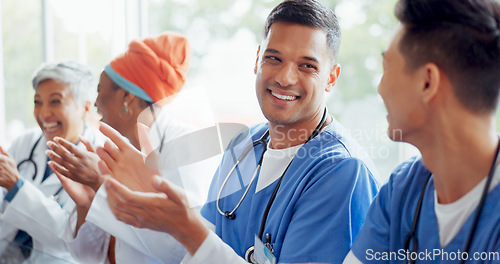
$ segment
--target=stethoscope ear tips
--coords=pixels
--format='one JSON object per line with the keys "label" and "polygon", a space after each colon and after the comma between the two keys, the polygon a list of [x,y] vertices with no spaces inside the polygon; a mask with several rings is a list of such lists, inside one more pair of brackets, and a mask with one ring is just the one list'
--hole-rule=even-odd
{"label": "stethoscope ear tips", "polygon": [[228,211],[227,210],[224,214],[225,217],[232,220],[235,219],[236,215],[235,217],[235,214]]}

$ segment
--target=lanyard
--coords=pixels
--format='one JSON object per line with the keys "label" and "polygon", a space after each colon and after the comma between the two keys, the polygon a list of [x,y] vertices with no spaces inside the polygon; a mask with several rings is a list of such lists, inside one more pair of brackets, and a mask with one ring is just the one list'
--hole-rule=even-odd
{"label": "lanyard", "polygon": [[[216,201],[216,206],[219,213],[229,219],[235,219],[236,215],[234,214],[241,204],[243,200],[246,196],[260,169],[262,164],[264,154],[267,149],[267,144],[266,140],[269,136],[269,130],[267,130],[261,138],[251,143],[251,145],[247,146],[235,163],[224,180],[218,194]],[[257,166],[249,183],[244,193],[237,204],[233,210],[224,212],[220,209],[219,202],[222,191],[226,184],[230,176],[236,168],[253,148],[261,143],[264,148],[259,159]],[[259,237],[262,238],[262,234],[265,224],[268,213],[272,204],[273,203],[281,183],[282,179],[288,168],[293,160],[292,159],[280,177],[278,182],[269,200],[264,213],[259,230]],[[316,136],[321,130],[326,121],[327,113],[327,109],[325,108],[322,118],[318,125],[304,144]]]}
{"label": "lanyard", "polygon": [[[275,199],[280,186],[284,176],[293,161],[293,159],[292,159],[280,177],[279,181],[275,187],[264,212],[261,222],[259,230],[258,236],[262,241],[262,238],[267,218],[268,214],[273,203]],[[326,121],[327,113],[326,107],[325,109],[322,118],[317,126],[310,136],[306,141],[304,144],[305,144],[315,137],[317,135],[318,135]],[[270,235],[266,233],[266,244],[268,244],[269,246],[270,240]]]}
{"label": "lanyard", "polygon": [[[499,143],[496,150],[496,154],[492,164],[491,164],[487,180],[481,196],[479,204],[478,204],[471,228],[469,232],[468,236],[463,252],[468,253],[474,237],[475,231],[477,227],[481,212],[483,208],[485,203],[486,197],[490,188],[491,182],[494,175],[495,168],[495,164],[498,158],[500,150],[500,143]],[[412,252],[417,252],[418,248],[418,239],[416,230],[419,219],[420,214],[424,196],[427,185],[432,173],[429,173],[426,180],[423,188],[420,194],[418,203],[413,217],[412,226],[410,231],[405,239],[404,246],[405,251],[409,249],[410,240],[413,243]],[[416,261],[414,259],[410,259],[408,263],[413,263]],[[465,263],[465,259],[462,259],[460,263]]]}
{"label": "lanyard", "polygon": [[[262,164],[264,154],[267,149],[267,144],[266,140],[269,136],[269,130],[267,130],[261,138],[251,143],[251,145],[247,146],[235,163],[224,180],[218,194],[216,202],[216,206],[219,213],[229,219],[235,219],[235,213],[246,196],[260,169]],[[219,202],[222,191],[230,176],[236,168],[252,149],[259,144],[263,145],[263,150],[259,159],[256,170],[255,170],[248,186],[237,204],[233,210],[223,212],[219,206]],[[271,207],[276,197],[284,176],[294,159],[292,159],[280,177],[267,204],[263,215],[261,221],[258,233],[258,238],[262,241],[267,218]],[[304,144],[311,140],[320,132],[326,121],[327,115],[327,110],[325,107],[321,120]],[[250,246],[245,253],[245,260],[251,263],[256,263],[253,257],[255,246]],[[266,238],[265,247],[267,247],[272,254],[274,251],[271,245],[271,237],[270,233],[266,233]]]}

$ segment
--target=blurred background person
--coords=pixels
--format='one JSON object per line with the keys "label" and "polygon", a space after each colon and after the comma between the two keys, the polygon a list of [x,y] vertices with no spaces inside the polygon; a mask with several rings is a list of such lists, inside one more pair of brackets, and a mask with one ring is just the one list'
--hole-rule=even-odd
{"label": "blurred background person", "polygon": [[[183,36],[172,32],[166,32],[160,35],[131,42],[127,51],[110,62],[101,74],[98,86],[98,96],[95,103],[98,111],[102,116],[102,122],[108,124],[126,138],[135,147],[136,155],[141,155],[140,134],[138,129],[143,128],[144,133],[149,133],[149,127],[138,126],[138,117],[147,126],[155,125],[150,131],[159,143],[157,154],[168,153],[168,149],[162,149],[163,143],[188,133],[193,129],[186,125],[177,123],[168,117],[168,113],[159,110],[156,104],[163,105],[178,93],[184,85],[189,67],[191,52],[187,39]],[[99,189],[104,177],[98,167],[99,158],[93,149],[88,151],[81,150],[69,141],[58,137],[48,144],[53,148],[48,154],[52,161],[49,166],[58,174],[66,189],[77,205],[73,218],[78,221],[69,220],[66,238],[74,256],[78,261],[89,263],[153,263],[158,262],[145,248],[128,241],[133,238],[152,235],[150,230],[140,230],[116,220],[109,209],[104,188]],[[186,250],[179,243],[172,239],[172,245],[163,244],[164,247],[170,247],[170,251],[163,251],[162,259],[170,263],[180,262]],[[140,178],[130,180],[140,190],[145,190],[140,186],[148,186],[152,184]],[[153,149],[143,150],[149,154]],[[150,169],[160,174],[154,167]],[[129,167],[126,162],[122,166]],[[154,243],[156,239],[148,239]],[[144,158],[139,160],[144,164]]]}
{"label": "blurred background person", "polygon": [[[13,141],[8,151],[1,148],[0,163],[0,183],[3,193],[3,202],[1,206],[2,217],[0,221],[0,238],[14,242],[4,249],[3,254],[17,254],[12,251],[18,251],[19,261],[30,258],[31,263],[55,263],[49,255],[69,261],[73,260],[62,238],[69,216],[75,205],[64,190],[59,180],[47,165],[47,142],[55,137],[62,138],[84,149],[83,142],[88,146],[102,143],[103,136],[85,124],[92,105],[95,84],[95,80],[87,66],[71,61],[44,64],[36,71],[32,80],[32,85],[35,91],[34,100],[34,116],[39,126],[28,131]],[[33,248],[44,253],[32,252]]]}

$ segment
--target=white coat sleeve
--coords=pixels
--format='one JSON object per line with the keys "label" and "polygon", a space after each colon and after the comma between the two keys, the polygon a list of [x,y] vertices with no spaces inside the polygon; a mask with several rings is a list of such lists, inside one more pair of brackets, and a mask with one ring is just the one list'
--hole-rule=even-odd
{"label": "white coat sleeve", "polygon": [[102,264],[107,263],[107,254],[109,245],[110,235],[103,230],[91,223],[85,222],[80,228],[76,238],[75,236],[76,220],[77,214],[75,209],[70,216],[63,238],[74,259],[82,264]]}
{"label": "white coat sleeve", "polygon": [[[207,221],[210,224],[206,225],[212,230],[199,248],[194,255],[187,254],[182,261],[181,264],[249,264],[243,258],[236,254],[232,248],[221,240],[213,231],[213,226],[209,226],[212,224]],[[361,264],[361,262],[343,262],[350,264]]]}
{"label": "white coat sleeve", "polygon": [[202,244],[193,256],[188,254],[183,258],[182,264],[248,264],[245,260],[236,254],[232,248],[225,243],[214,233],[210,232],[209,234]]}
{"label": "white coat sleeve", "polygon": [[348,255],[346,257],[343,262],[343,264],[363,264],[353,253],[352,251],[349,251]]}
{"label": "white coat sleeve", "polygon": [[47,197],[36,187],[30,181],[25,181],[23,185],[18,191],[10,203],[6,205],[3,214],[2,220],[17,228],[25,231],[35,239],[45,243],[55,243],[60,242],[64,233],[69,216],[69,212],[62,208],[58,202],[51,198]]}
{"label": "white coat sleeve", "polygon": [[[7,203],[4,198],[5,198],[6,193],[7,195],[7,190],[5,188],[1,187],[0,188],[0,212],[2,212],[3,213],[7,204]],[[0,222],[0,229],[1,227],[1,220]]]}
{"label": "white coat sleeve", "polygon": [[123,241],[137,250],[162,262],[169,263],[179,263],[182,259],[186,252],[185,248],[171,236],[167,233],[154,231],[153,230],[136,228],[117,220],[111,211],[106,199],[107,195],[104,186],[101,186],[94,199],[85,221],[91,222],[108,233]]}

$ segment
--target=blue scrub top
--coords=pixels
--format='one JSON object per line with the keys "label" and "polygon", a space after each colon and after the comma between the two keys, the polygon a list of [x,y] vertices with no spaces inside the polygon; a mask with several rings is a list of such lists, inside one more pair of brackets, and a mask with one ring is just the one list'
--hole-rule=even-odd
{"label": "blue scrub top", "polygon": [[[342,133],[344,129],[338,122],[334,121],[317,136],[300,148],[284,176],[275,200],[270,210],[265,226],[264,235],[270,233],[271,241],[277,261],[283,263],[301,263],[308,262],[341,263],[349,251],[351,245],[365,219],[365,215],[371,202],[378,191],[380,185],[372,163],[357,144]],[[257,178],[252,185],[242,203],[235,213],[236,217],[233,221],[223,216],[217,211],[216,200],[222,183],[245,147],[261,137],[267,130],[267,124],[262,124],[250,129],[249,133],[239,136],[230,144],[216,173],[209,192],[208,201],[202,209],[202,215],[215,225],[217,235],[243,257],[247,249],[254,244],[254,239],[258,232],[265,208],[278,180],[255,194]],[[222,211],[231,211],[241,198],[254,172],[264,147],[257,145],[232,174],[223,190],[219,204]]]}
{"label": "blue scrub top", "polygon": [[[421,157],[415,157],[404,163],[395,169],[388,182],[381,189],[369,210],[366,221],[354,243],[352,249],[355,256],[364,263],[407,263],[403,260],[409,255],[404,251],[404,241],[410,230],[420,194],[423,188],[429,172],[423,165]],[[418,255],[413,254],[417,259],[416,263],[459,263],[459,252],[463,252],[468,235],[471,228],[475,210],[471,215],[459,232],[445,248],[440,247],[438,224],[434,209],[434,196],[435,188],[431,176],[426,188],[417,229],[418,245]],[[500,185],[498,185],[487,196],[468,256],[470,260],[465,263],[500,263],[500,260],[490,261],[495,254],[497,258],[500,247]],[[485,257],[491,251],[490,260],[478,260],[474,257]]]}

